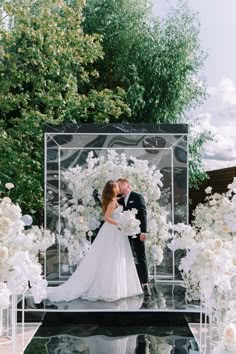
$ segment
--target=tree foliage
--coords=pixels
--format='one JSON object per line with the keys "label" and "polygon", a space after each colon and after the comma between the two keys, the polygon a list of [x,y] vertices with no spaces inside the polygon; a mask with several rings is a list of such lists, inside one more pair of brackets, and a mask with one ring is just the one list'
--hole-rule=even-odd
{"label": "tree foliage", "polygon": [[118,119],[124,112],[129,115],[129,109],[123,101],[124,91],[119,89],[110,90],[106,88],[96,89],[89,84],[91,79],[95,84],[98,73],[93,64],[104,56],[98,35],[85,34],[81,28],[83,0],[74,1],[70,6],[61,0],[40,0],[36,1],[22,0],[14,0],[3,4],[4,19],[1,24],[0,33],[0,151],[1,160],[0,165],[0,179],[2,183],[12,182],[17,186],[12,192],[15,200],[20,203],[24,211],[32,213],[43,206],[43,126],[45,122],[56,125],[66,121],[93,122],[107,122]]}
{"label": "tree foliage", "polygon": [[[198,76],[204,61],[204,55],[199,46],[199,25],[196,17],[181,0],[175,8],[171,9],[163,20],[153,17],[149,0],[87,0],[86,7],[84,0],[1,0],[2,19],[0,26],[0,177],[1,183],[12,182],[17,186],[12,192],[15,201],[20,203],[24,211],[32,213],[41,209],[43,204],[43,126],[45,122],[56,125],[65,122],[107,123],[111,122],[186,123],[185,115],[187,110],[199,104],[205,95],[204,85],[200,84]],[[193,157],[190,164],[192,185],[196,186],[204,177],[200,154],[203,144],[210,137],[204,133],[196,138],[191,151]]]}
{"label": "tree foliage", "polygon": [[[123,115],[119,118],[130,122],[165,123],[188,123],[187,112],[201,103],[205,97],[206,91],[199,74],[204,64],[205,54],[200,48],[199,33],[200,29],[197,15],[190,10],[184,1],[179,1],[177,5],[169,11],[164,18],[153,17],[151,3],[147,0],[87,0],[84,12],[85,19],[83,26],[86,33],[90,34],[97,33],[101,35],[104,54],[103,59],[96,61],[95,68],[99,71],[100,75],[94,86],[99,88],[108,87],[112,89],[118,86],[124,88],[126,92],[125,101],[131,109],[131,113],[129,117]],[[203,131],[191,138],[190,153],[192,157],[190,161],[190,185],[196,188],[206,176],[204,172],[201,156],[203,146],[205,142],[212,138],[209,133]]]}
{"label": "tree foliage", "polygon": [[187,109],[199,103],[205,95],[205,89],[197,78],[198,72],[202,67],[206,55],[200,50],[199,39],[199,26],[196,15],[190,11],[186,4],[180,2],[178,6],[170,10],[164,20],[152,16],[151,7],[148,0],[87,0],[84,12],[85,20],[83,25],[85,32],[90,34],[97,33],[102,36],[102,44],[104,52],[104,58],[96,62],[95,67],[99,70],[100,77],[96,84],[100,87],[114,88],[118,86],[125,88],[127,92],[126,100],[132,110],[132,115],[128,120],[157,123],[169,123],[178,122],[182,120]]}

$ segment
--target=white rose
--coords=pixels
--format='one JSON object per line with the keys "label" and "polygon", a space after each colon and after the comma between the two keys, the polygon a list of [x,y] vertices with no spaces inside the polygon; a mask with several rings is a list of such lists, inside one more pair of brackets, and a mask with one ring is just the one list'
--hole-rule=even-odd
{"label": "white rose", "polygon": [[232,230],[226,225],[225,224],[222,228],[222,230],[224,233],[228,233]]}
{"label": "white rose", "polygon": [[212,188],[213,187],[208,186],[205,190],[206,195],[207,194],[211,194]]}
{"label": "white rose", "polygon": [[214,242],[214,247],[218,250],[222,248],[223,247],[223,243],[222,240],[218,239],[217,238]]}
{"label": "white rose", "polygon": [[8,257],[8,248],[4,246],[2,247],[0,247],[0,262],[4,262]]}
{"label": "white rose", "polygon": [[2,200],[2,202],[9,204],[11,203],[11,199],[8,197],[4,197]]}
{"label": "white rose", "polygon": [[15,187],[13,183],[7,183],[6,182],[5,187],[9,190]]}
{"label": "white rose", "polygon": [[78,207],[78,211],[81,212],[85,211],[84,210],[84,206],[83,205],[79,205]]}
{"label": "white rose", "polygon": [[88,234],[89,237],[93,236],[93,232],[91,231],[89,231]]}
{"label": "white rose", "polygon": [[222,220],[222,215],[220,213],[216,212],[214,215],[214,220],[218,221],[216,220]]}
{"label": "white rose", "polygon": [[202,253],[203,257],[207,260],[212,260],[214,258],[215,254],[209,249],[204,249]]}
{"label": "white rose", "polygon": [[206,213],[205,217],[208,223],[211,223],[212,221],[213,216],[209,213]]}
{"label": "white rose", "polygon": [[221,227],[223,225],[223,221],[221,220],[216,220],[215,223],[216,226]]}
{"label": "white rose", "polygon": [[204,230],[206,231],[202,231],[201,234],[204,239],[207,239],[212,237],[212,235],[210,231],[208,230]]}
{"label": "white rose", "polygon": [[1,239],[5,239],[8,235],[10,231],[11,224],[11,220],[10,219],[3,216],[0,216],[0,237]]}
{"label": "white rose", "polygon": [[234,324],[232,323],[229,324],[229,325],[225,327],[223,334],[223,336],[226,342],[231,343],[236,342],[236,328]]}
{"label": "white rose", "polygon": [[82,228],[83,231],[86,232],[88,231],[88,228],[85,224]]}
{"label": "white rose", "polygon": [[74,245],[75,248],[78,248],[79,246],[79,240],[75,240],[73,245]]}
{"label": "white rose", "polygon": [[11,204],[5,203],[5,205],[3,211],[3,215],[9,219],[14,222],[18,221],[22,216],[21,212],[21,208],[17,205],[15,204]]}

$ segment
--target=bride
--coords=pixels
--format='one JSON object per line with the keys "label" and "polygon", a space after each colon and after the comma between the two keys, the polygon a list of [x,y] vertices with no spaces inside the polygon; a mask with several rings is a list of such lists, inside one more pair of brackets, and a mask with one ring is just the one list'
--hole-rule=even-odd
{"label": "bride", "polygon": [[119,205],[116,198],[119,192],[119,186],[117,182],[110,180],[105,185],[102,194],[102,208],[105,222],[99,231],[90,249],[70,278],[62,285],[48,288],[47,298],[52,301],[70,301],[76,298],[80,298],[92,301],[98,300],[113,301],[132,296],[138,295],[143,293],[142,289],[136,269],[128,237],[122,234],[118,228],[119,220],[119,215],[123,210],[123,206]]}

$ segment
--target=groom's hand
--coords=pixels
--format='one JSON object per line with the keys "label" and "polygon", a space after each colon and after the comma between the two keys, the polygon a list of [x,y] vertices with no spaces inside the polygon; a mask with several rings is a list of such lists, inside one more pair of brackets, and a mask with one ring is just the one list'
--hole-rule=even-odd
{"label": "groom's hand", "polygon": [[145,241],[146,239],[146,234],[145,233],[141,233],[140,235],[140,239],[141,241]]}

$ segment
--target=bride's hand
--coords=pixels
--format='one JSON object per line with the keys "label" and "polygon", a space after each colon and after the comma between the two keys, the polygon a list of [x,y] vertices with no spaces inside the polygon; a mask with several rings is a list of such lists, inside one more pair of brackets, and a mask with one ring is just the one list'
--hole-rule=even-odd
{"label": "bride's hand", "polygon": [[141,241],[145,241],[146,239],[146,234],[145,233],[141,233],[140,235],[140,239]]}

